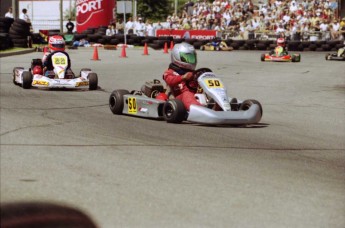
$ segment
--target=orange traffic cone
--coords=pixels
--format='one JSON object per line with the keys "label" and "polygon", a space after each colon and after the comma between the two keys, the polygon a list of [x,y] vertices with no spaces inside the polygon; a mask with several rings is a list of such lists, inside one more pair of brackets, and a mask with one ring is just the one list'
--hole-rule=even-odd
{"label": "orange traffic cone", "polygon": [[146,44],[145,42],[143,55],[149,55],[148,50],[147,42]]}
{"label": "orange traffic cone", "polygon": [[98,54],[98,50],[96,45],[94,48],[93,58],[90,60],[100,60]]}
{"label": "orange traffic cone", "polygon": [[166,43],[165,41],[164,48],[164,52],[162,53],[168,53],[167,41]]}
{"label": "orange traffic cone", "polygon": [[125,48],[126,50],[126,45],[123,45],[122,48],[121,56],[120,57],[122,58],[126,58],[127,56],[126,57],[126,52]]}
{"label": "orange traffic cone", "polygon": [[174,46],[174,42],[172,41],[171,40],[170,46],[170,50],[172,50]]}

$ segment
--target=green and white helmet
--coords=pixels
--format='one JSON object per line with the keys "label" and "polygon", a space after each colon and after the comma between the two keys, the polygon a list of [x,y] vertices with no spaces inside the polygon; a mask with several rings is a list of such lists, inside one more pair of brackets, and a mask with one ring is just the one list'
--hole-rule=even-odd
{"label": "green and white helmet", "polygon": [[195,49],[192,45],[184,42],[175,45],[171,53],[171,62],[179,67],[184,69],[187,70],[195,70],[197,63],[197,57]]}

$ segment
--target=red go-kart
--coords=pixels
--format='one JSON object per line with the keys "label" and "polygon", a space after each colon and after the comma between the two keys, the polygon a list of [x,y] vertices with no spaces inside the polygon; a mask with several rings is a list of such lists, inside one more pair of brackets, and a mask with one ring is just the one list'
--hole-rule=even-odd
{"label": "red go-kart", "polygon": [[274,50],[269,53],[263,54],[261,56],[261,61],[281,62],[300,62],[301,60],[301,55],[299,54],[288,54],[288,52],[283,50],[283,47],[279,46],[277,46]]}

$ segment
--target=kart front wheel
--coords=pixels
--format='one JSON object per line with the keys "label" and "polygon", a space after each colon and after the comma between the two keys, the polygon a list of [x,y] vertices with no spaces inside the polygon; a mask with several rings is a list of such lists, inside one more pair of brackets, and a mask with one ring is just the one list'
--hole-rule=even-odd
{"label": "kart front wheel", "polygon": [[164,104],[163,109],[163,115],[165,120],[169,123],[181,123],[185,118],[187,113],[183,103],[181,102],[183,101],[176,99],[172,99],[174,100],[169,100]]}
{"label": "kart front wheel", "polygon": [[89,73],[88,77],[89,81],[89,90],[96,90],[98,86],[98,77],[96,73]]}
{"label": "kart front wheel", "polygon": [[265,54],[261,54],[261,61],[265,61]]}
{"label": "kart front wheel", "polygon": [[32,80],[33,80],[32,74],[28,71],[24,71],[22,74],[22,86],[24,89],[28,89],[31,88],[32,84]]}
{"label": "kart front wheel", "polygon": [[109,98],[109,107],[113,114],[117,114],[118,115],[122,114],[123,109],[124,105],[124,95],[129,94],[130,94],[128,90],[114,90],[111,94]]}
{"label": "kart front wheel", "polygon": [[19,85],[18,84],[15,79],[16,78],[15,73],[16,70],[22,70],[25,68],[21,67],[15,67],[13,70],[13,82],[15,85]]}
{"label": "kart front wheel", "polygon": [[240,106],[239,110],[244,110],[244,111],[249,109],[253,104],[257,104],[258,105],[260,110],[261,116],[262,118],[263,113],[263,109],[261,103],[258,101],[254,99],[250,99],[243,101]]}

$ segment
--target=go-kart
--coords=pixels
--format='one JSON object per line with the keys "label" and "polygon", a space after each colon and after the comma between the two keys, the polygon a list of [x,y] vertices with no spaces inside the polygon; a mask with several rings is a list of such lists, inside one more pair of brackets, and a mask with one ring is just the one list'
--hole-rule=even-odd
{"label": "go-kart", "polygon": [[299,54],[288,54],[288,52],[283,50],[284,49],[280,46],[277,46],[274,50],[269,53],[262,54],[261,57],[261,61],[281,62],[300,62],[301,60],[301,55]]}
{"label": "go-kart", "polygon": [[204,45],[200,46],[200,50],[205,51],[203,50],[210,51],[232,51],[233,49],[233,47],[229,47],[226,43],[227,42],[221,41],[211,41],[213,42],[209,42]]}
{"label": "go-kart", "polygon": [[245,125],[258,123],[261,119],[263,112],[261,104],[256,100],[250,99],[241,101],[234,98],[228,97],[225,85],[209,68],[202,68],[195,71],[194,78],[186,84],[188,87],[196,90],[195,96],[201,105],[191,105],[189,111],[186,111],[185,107],[181,100],[171,97],[167,99],[157,99],[163,94],[165,95],[167,91],[159,80],[156,79],[152,82],[147,82],[142,86],[141,90],[134,90],[130,92],[124,89],[114,90],[109,97],[109,107],[113,114],[121,115],[122,114],[135,116],[154,119],[160,119],[165,120],[169,123],[180,123],[184,121],[195,123],[210,125]]}
{"label": "go-kart", "polygon": [[345,47],[341,48],[338,48],[340,49],[336,52],[338,53],[328,54],[330,53],[326,54],[325,59],[328,60],[332,60],[345,61]]}
{"label": "go-kart", "polygon": [[[71,69],[68,69],[68,56],[61,52],[58,52],[52,55],[52,62],[54,69],[46,74],[47,73],[43,73],[43,67],[41,59],[32,59],[31,66],[28,70],[23,67],[15,67],[13,70],[13,83],[21,86],[25,89],[28,89],[32,87],[43,88],[56,88],[79,89],[83,89],[87,88],[90,90],[96,90],[98,86],[98,77],[96,73],[92,72],[90,68],[85,68],[81,69],[80,74],[75,76]],[[33,68],[39,68],[41,73],[34,72]]]}

